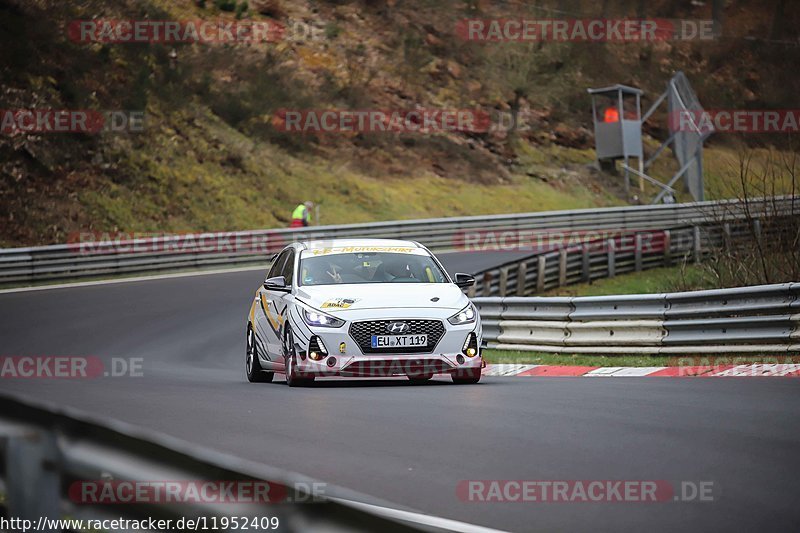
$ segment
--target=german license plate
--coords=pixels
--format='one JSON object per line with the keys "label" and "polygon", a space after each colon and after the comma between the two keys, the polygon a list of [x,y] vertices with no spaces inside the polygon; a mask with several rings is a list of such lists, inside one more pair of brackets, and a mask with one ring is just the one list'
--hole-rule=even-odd
{"label": "german license plate", "polygon": [[371,336],[371,347],[375,348],[414,347],[427,346],[427,335],[422,335],[375,335]]}

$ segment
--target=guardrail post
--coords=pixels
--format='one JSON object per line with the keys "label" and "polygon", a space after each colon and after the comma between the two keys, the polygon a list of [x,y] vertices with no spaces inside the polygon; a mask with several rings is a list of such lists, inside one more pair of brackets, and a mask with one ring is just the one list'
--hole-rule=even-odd
{"label": "guardrail post", "polygon": [[524,261],[518,264],[517,271],[517,277],[516,296],[523,296],[525,295],[527,272],[527,262]]}
{"label": "guardrail post", "polygon": [[484,272],[483,281],[483,287],[482,296],[491,296],[491,288],[492,276],[491,272]]}
{"label": "guardrail post", "polygon": [[[29,428],[7,437],[5,458],[6,476],[6,485],[9,516],[29,520],[36,524],[40,517],[54,519],[61,518],[60,499],[60,458],[55,435],[51,431]],[[46,527],[44,531],[52,531]]]}
{"label": "guardrail post", "polygon": [[475,298],[476,296],[476,285],[472,284],[474,285],[470,286],[467,292],[467,296],[470,298]]}
{"label": "guardrail post", "polygon": [[566,285],[567,277],[567,251],[564,247],[559,250],[559,286],[563,286]]}
{"label": "guardrail post", "polygon": [[664,248],[664,266],[669,266],[671,263],[671,258],[672,254],[671,249],[671,233],[668,229],[663,232],[664,236],[663,246]]}
{"label": "guardrail post", "polygon": [[723,245],[726,252],[730,251],[732,247],[731,228],[731,224],[727,222],[723,224]]}
{"label": "guardrail post", "polygon": [[537,293],[543,292],[545,287],[546,265],[547,259],[545,255],[540,255],[537,259],[537,278],[536,287]]}
{"label": "guardrail post", "polygon": [[501,267],[499,275],[499,295],[502,297],[506,297],[508,278],[508,269],[505,267]]}
{"label": "guardrail post", "polygon": [[701,235],[699,226],[693,226],[693,248],[694,262],[699,263],[701,259],[702,250]]}
{"label": "guardrail post", "polygon": [[591,278],[590,265],[590,255],[588,246],[583,246],[582,251],[582,278],[583,282],[589,282]]}
{"label": "guardrail post", "polygon": [[639,273],[642,269],[642,234],[636,233],[634,237],[635,247],[635,271]]}
{"label": "guardrail post", "polygon": [[612,237],[607,240],[607,261],[608,277],[611,278],[615,277],[616,256],[615,241]]}
{"label": "guardrail post", "polygon": [[761,246],[762,236],[762,225],[760,219],[755,218],[752,222],[753,228],[753,232],[757,243]]}

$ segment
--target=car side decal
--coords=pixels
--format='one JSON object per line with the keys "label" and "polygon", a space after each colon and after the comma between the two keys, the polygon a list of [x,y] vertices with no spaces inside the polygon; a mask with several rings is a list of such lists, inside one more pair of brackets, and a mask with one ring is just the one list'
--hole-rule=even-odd
{"label": "car side decal", "polygon": [[305,345],[309,342],[309,338],[302,331],[297,324],[292,321],[293,327],[292,331],[293,331],[294,338],[296,343],[299,342],[304,345]]}
{"label": "car side decal", "polygon": [[289,319],[292,325],[295,336],[302,340],[305,345],[310,339],[311,332],[307,329],[299,316],[299,311],[295,308],[295,313],[289,313]]}
{"label": "car side decal", "polygon": [[289,315],[292,320],[292,327],[294,327],[293,331],[297,332],[299,337],[305,339],[305,343],[311,340],[311,336],[314,334],[308,327],[300,314],[301,312],[296,306]]}
{"label": "car side decal", "polygon": [[261,307],[264,313],[267,318],[271,328],[278,338],[282,339],[284,320],[283,313],[287,310],[285,305],[283,312],[278,312],[276,307],[277,316],[273,316],[270,310],[270,306],[263,293],[260,293],[260,299]]}
{"label": "car side decal", "polygon": [[256,293],[253,303],[252,301],[250,312],[249,315],[250,324],[252,324],[254,328],[255,326],[255,316],[256,302],[259,298],[259,294],[257,290]]}

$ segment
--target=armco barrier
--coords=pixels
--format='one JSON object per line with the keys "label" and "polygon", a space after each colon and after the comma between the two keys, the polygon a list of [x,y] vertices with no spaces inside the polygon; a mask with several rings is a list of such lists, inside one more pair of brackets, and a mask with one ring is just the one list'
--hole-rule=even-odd
{"label": "armco barrier", "polygon": [[[302,476],[198,447],[186,442],[112,420],[102,422],[67,409],[20,400],[4,394],[0,396],[0,450],[2,454],[1,483],[5,497],[0,503],[1,516],[30,520],[34,526],[41,520],[69,517],[73,519],[172,519],[172,529],[216,529],[212,521],[229,521],[231,529],[294,531],[418,531],[418,526],[380,513],[381,506],[371,511],[356,503],[366,497]],[[197,491],[189,502],[161,501],[136,502],[128,505],[102,505],[80,500],[81,491],[70,490],[75,482],[86,481],[97,484],[134,482],[158,484],[177,480],[195,484]],[[209,501],[198,501],[200,495],[207,498],[206,482],[227,483],[236,482],[245,486],[244,500],[253,494],[252,484],[268,485],[268,502],[214,501],[213,490]],[[199,520],[205,517],[205,527],[174,527],[180,518]],[[142,499],[153,495],[153,491],[144,491],[144,497],[134,487],[125,493]],[[279,519],[279,527],[265,527],[264,519]],[[56,531],[41,523],[38,531]],[[241,493],[234,489],[227,494],[232,498]],[[240,526],[234,526],[231,517],[235,517]],[[325,487],[314,494],[314,486]]]}
{"label": "armco barrier", "polygon": [[709,353],[800,352],[800,283],[781,284],[677,293],[590,297],[540,297],[474,298],[482,319],[492,325],[484,331],[484,339],[491,348],[563,353]]}
{"label": "armco barrier", "polygon": [[[780,197],[750,200],[747,204],[734,200],[650,206],[635,206],[548,212],[365,223],[290,229],[273,229],[146,238],[120,242],[79,243],[23,248],[0,249],[0,285],[20,285],[33,282],[118,275],[240,266],[266,265],[271,254],[294,240],[373,237],[417,240],[435,251],[462,250],[483,251],[480,245],[472,247],[472,236],[485,232],[554,231],[651,230],[673,230],[671,239],[682,242],[667,247],[674,254],[685,253],[688,245],[696,257],[702,253],[703,239],[698,228],[713,224],[734,226],[725,231],[735,240],[737,224],[746,219],[790,214],[799,211],[796,198]],[[493,271],[479,281],[480,295],[511,294],[522,295],[563,284],[615,274],[639,269],[670,260],[669,256],[624,250],[616,254],[611,268],[608,259],[597,255],[554,252],[546,257],[544,263],[514,264],[514,271]],[[518,287],[517,278],[526,280]]]}
{"label": "armco barrier", "polygon": [[686,257],[698,260],[716,243],[710,231],[697,231],[692,227],[679,227],[669,230],[638,230],[632,235],[635,245],[623,249],[619,243],[621,236],[605,239],[590,241],[580,245],[565,247],[550,251],[536,251],[525,257],[515,259],[497,267],[480,272],[476,279],[476,283],[470,292],[470,296],[501,296],[534,294],[558,287],[653,268],[670,265]]}
{"label": "armco barrier", "polygon": [[[699,262],[715,249],[737,246],[741,242],[751,241],[756,234],[760,238],[769,238],[775,232],[782,231],[781,223],[774,223],[767,229],[763,229],[759,218],[729,219],[723,222],[717,221],[689,226],[676,226],[669,229],[647,230],[626,230],[612,237],[594,240],[550,250],[537,250],[528,255],[477,273],[475,286],[467,293],[471,296],[520,296],[540,293],[558,287],[653,268],[672,265],[679,261],[689,260]],[[773,218],[773,222],[780,222],[790,219],[792,215],[783,213]],[[780,210],[772,209],[775,214]]]}

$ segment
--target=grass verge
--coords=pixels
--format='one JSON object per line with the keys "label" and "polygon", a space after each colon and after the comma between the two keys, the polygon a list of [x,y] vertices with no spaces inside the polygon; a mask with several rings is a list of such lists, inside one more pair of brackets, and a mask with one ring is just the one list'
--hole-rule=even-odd
{"label": "grass verge", "polygon": [[708,271],[699,266],[691,265],[683,269],[679,266],[657,268],[628,274],[620,275],[616,277],[596,280],[590,283],[585,283],[549,290],[541,296],[598,296],[611,295],[657,293],[718,288]]}

